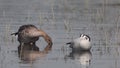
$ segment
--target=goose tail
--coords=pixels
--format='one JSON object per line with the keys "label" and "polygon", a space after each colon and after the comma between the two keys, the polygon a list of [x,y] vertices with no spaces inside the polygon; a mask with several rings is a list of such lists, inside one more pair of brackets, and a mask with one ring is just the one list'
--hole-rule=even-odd
{"label": "goose tail", "polygon": [[12,35],[16,35],[14,36],[18,35],[18,32],[10,34]]}
{"label": "goose tail", "polygon": [[72,44],[72,42],[68,42],[68,43],[65,44],[67,45]]}

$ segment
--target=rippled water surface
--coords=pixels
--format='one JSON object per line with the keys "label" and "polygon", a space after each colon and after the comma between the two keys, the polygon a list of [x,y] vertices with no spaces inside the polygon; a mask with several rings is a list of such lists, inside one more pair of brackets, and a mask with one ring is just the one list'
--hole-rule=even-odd
{"label": "rippled water surface", "polygon": [[[120,16],[120,1],[118,0],[0,0],[0,68],[120,68]],[[53,41],[53,45],[52,48],[48,48],[46,43],[43,38],[40,38],[34,46],[24,46],[20,57],[20,47],[16,37],[15,36],[11,36],[10,34],[17,31],[20,26],[26,24],[33,24],[37,26],[38,28],[42,29],[51,36]],[[65,44],[68,42],[78,37],[81,33],[88,34],[91,38],[91,42],[92,48],[90,51],[82,52],[72,52],[70,48]]]}

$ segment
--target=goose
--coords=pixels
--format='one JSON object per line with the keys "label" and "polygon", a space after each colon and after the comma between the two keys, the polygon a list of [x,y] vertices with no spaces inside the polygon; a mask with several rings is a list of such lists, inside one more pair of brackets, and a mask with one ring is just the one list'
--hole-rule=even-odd
{"label": "goose", "polygon": [[81,34],[79,38],[77,38],[70,42],[66,43],[67,45],[71,45],[69,47],[75,50],[90,50],[91,48],[90,42],[91,40],[89,36],[85,34]]}
{"label": "goose", "polygon": [[27,24],[25,25],[19,26],[21,27],[17,30],[19,31],[11,34],[12,35],[16,35],[14,36],[18,35],[18,40],[20,44],[26,44],[30,43],[31,44],[35,44],[35,42],[40,38],[38,37],[43,37],[48,44],[48,45],[52,45],[52,40],[50,36],[45,32],[43,30],[39,29],[35,26],[31,24]]}

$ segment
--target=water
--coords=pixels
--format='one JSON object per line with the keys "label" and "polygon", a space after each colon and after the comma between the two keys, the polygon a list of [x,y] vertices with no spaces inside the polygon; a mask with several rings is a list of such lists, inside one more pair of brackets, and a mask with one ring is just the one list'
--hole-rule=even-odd
{"label": "water", "polygon": [[[52,68],[120,68],[120,38],[120,8],[120,1],[118,0],[88,0],[33,0],[0,0],[0,52],[0,68]],[[17,40],[17,37],[9,35],[12,33],[17,31],[19,27],[20,26],[26,24],[33,24],[42,29],[49,34],[53,41],[53,47],[49,49],[45,49],[46,45],[47,45],[44,39],[40,38],[36,45],[33,49],[30,48],[30,50],[26,52],[26,48],[29,48],[29,47],[25,47],[25,49],[23,49],[22,58],[21,60],[19,54],[19,48],[18,50],[19,44]],[[92,49],[88,52],[72,52],[71,49],[65,44],[75,38],[79,37],[80,33],[85,33],[91,37],[91,41]]]}

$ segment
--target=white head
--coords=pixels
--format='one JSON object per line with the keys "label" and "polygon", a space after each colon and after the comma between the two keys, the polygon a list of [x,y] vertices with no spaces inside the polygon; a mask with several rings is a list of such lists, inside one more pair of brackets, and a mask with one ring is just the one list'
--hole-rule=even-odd
{"label": "white head", "polygon": [[90,41],[90,37],[88,35],[82,34],[80,36],[81,41],[82,40],[86,40]]}

